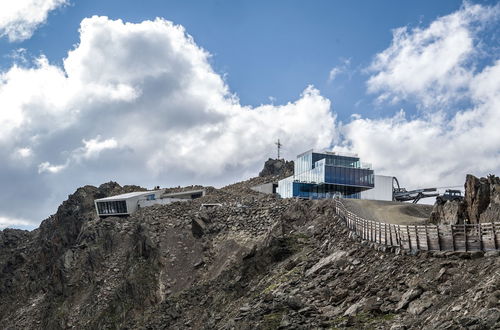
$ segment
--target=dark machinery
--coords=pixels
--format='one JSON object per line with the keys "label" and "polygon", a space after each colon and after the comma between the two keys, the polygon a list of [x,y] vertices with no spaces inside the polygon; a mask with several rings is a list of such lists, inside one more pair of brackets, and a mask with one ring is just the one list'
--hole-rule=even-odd
{"label": "dark machinery", "polygon": [[461,201],[465,198],[462,195],[460,190],[455,190],[447,189],[444,194],[436,197],[436,201],[440,203],[443,203],[449,200],[452,201]]}
{"label": "dark machinery", "polygon": [[407,191],[405,188],[401,188],[398,181],[396,177],[393,177],[393,200],[402,202],[407,201],[411,201],[415,204],[423,198],[434,197],[439,196],[439,193],[437,193],[437,188],[426,188]]}

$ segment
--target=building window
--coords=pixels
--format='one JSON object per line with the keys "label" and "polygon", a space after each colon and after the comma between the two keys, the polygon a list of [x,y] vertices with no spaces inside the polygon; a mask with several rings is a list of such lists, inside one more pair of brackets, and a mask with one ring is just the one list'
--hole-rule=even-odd
{"label": "building window", "polygon": [[99,214],[99,215],[118,214],[127,214],[127,210],[126,203],[125,201],[111,201],[107,202],[97,202],[97,206]]}

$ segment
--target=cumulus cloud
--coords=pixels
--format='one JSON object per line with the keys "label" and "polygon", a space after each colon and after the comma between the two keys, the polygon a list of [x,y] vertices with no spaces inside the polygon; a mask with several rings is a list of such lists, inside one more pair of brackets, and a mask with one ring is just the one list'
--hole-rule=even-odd
{"label": "cumulus cloud", "polygon": [[[498,57],[480,68],[474,62],[482,36],[478,31],[478,26],[491,22],[498,24],[498,5],[493,7],[465,4],[459,11],[437,19],[426,28],[419,28],[409,31],[405,28],[396,30],[391,46],[376,56],[371,68],[375,71],[368,81],[369,91],[388,101],[413,100],[423,108],[440,105],[445,111],[426,111],[418,117],[410,118],[402,111],[390,118],[368,119],[359,116],[343,127],[344,145],[356,151],[363,157],[371,160],[378,172],[398,176],[410,187],[463,184],[466,173],[481,175],[500,172],[500,131],[497,126],[500,119],[500,62]],[[455,99],[462,99],[467,106],[461,110],[456,104]]]}
{"label": "cumulus cloud", "polygon": [[0,37],[7,36],[10,42],[21,41],[30,38],[39,25],[45,22],[49,13],[55,9],[67,4],[67,0],[16,0],[14,1],[0,1]]}
{"label": "cumulus cloud", "polygon": [[401,100],[417,100],[423,107],[440,106],[445,105],[452,101],[461,100],[461,94],[468,89],[470,81],[474,74],[474,60],[481,56],[480,41],[477,34],[492,21],[497,20],[500,14],[500,6],[491,7],[478,5],[473,5],[466,2],[460,10],[449,15],[438,18],[426,28],[419,28],[410,29],[403,27],[394,30],[392,44],[385,50],[377,55],[369,69],[373,74],[367,82],[369,92],[379,94],[379,100],[384,101],[397,102]]}
{"label": "cumulus cloud", "polygon": [[[62,68],[52,64],[42,55],[31,68],[16,64],[0,75],[0,127],[0,153],[29,155],[29,162],[22,157],[10,157],[9,162],[0,165],[0,173],[12,174],[6,180],[14,186],[14,181],[24,189],[34,186],[48,191],[37,209],[39,219],[53,211],[66,195],[82,184],[98,184],[108,180],[145,185],[211,184],[219,185],[257,173],[266,157],[274,155],[274,141],[279,138],[287,142],[288,157],[293,157],[298,150],[329,147],[338,138],[335,117],[330,110],[330,101],[322,96],[313,86],[307,86],[297,100],[284,104],[253,107],[242,105],[209,62],[210,54],[196,44],[183,27],[163,19],[134,24],[96,16],[82,20],[80,28],[80,41],[64,60]],[[23,214],[30,210],[20,210],[16,216],[34,219],[35,213]],[[0,209],[5,209],[14,198],[0,199]]]}

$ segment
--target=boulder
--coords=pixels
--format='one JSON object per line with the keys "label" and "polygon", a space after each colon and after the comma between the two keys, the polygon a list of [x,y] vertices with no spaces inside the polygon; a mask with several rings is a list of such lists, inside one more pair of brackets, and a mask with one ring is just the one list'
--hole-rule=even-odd
{"label": "boulder", "polygon": [[330,255],[326,257],[321,259],[309,269],[306,272],[305,276],[310,276],[315,273],[319,271],[325,267],[333,265],[339,265],[343,263],[347,263],[346,259],[344,258],[349,254],[345,251],[335,251]]}
{"label": "boulder", "polygon": [[463,201],[447,201],[443,203],[436,202],[433,208],[430,218],[430,222],[437,224],[445,224],[449,225],[460,224],[464,223],[466,205]]}
{"label": "boulder", "polygon": [[192,219],[191,226],[191,230],[194,237],[199,238],[203,236],[206,230],[206,225],[203,221],[203,220],[196,218],[197,219]]}
{"label": "boulder", "polygon": [[416,287],[408,289],[405,293],[404,293],[396,307],[396,311],[401,310],[407,307],[409,303],[416,299],[417,298],[423,293],[423,289],[420,287]]}

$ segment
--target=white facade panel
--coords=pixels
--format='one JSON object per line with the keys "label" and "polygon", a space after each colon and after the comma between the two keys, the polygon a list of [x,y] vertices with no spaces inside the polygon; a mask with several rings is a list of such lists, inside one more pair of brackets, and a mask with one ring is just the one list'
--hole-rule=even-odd
{"label": "white facade panel", "polygon": [[393,178],[392,176],[374,175],[374,188],[361,192],[361,199],[392,201],[393,199]]}

